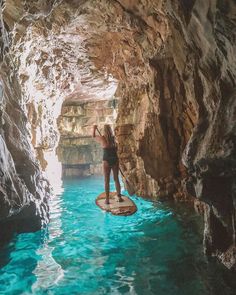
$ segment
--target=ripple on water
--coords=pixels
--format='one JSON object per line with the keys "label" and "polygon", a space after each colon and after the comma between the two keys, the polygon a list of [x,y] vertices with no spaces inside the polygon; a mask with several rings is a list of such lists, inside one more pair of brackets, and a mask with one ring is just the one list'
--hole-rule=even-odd
{"label": "ripple on water", "polygon": [[214,262],[207,262],[202,253],[201,239],[196,231],[197,217],[193,214],[188,213],[184,218],[175,208],[171,208],[159,203],[148,202],[136,197],[132,198],[137,203],[138,211],[130,217],[114,216],[103,212],[95,204],[95,198],[103,189],[102,179],[94,177],[76,181],[68,181],[64,183],[64,192],[50,201],[50,223],[47,229],[34,233],[19,234],[3,250],[0,257],[2,267],[0,271],[0,294],[116,294],[201,295],[233,294],[233,289],[224,282],[225,271]]}

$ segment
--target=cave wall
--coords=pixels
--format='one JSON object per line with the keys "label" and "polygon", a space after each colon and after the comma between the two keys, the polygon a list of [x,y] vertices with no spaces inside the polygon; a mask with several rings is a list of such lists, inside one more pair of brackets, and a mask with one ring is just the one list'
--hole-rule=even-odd
{"label": "cave wall", "polygon": [[236,51],[235,36],[235,18],[236,6],[234,1],[216,1],[212,3],[196,2],[194,8],[193,15],[189,23],[189,35],[191,35],[192,46],[198,50],[195,65],[194,78],[196,98],[199,106],[199,120],[186,147],[183,160],[192,177],[187,186],[189,191],[200,200],[207,204],[205,211],[205,228],[204,237],[205,251],[218,257],[226,265],[230,268],[235,268],[236,261],[235,254],[235,212],[235,160],[235,93],[235,55]]}
{"label": "cave wall", "polygon": [[[4,25],[10,33],[9,47],[6,41],[7,37],[3,34],[3,51],[10,47],[9,55],[14,64],[16,83],[20,84],[18,94],[13,96],[22,113],[27,113],[30,122],[31,134],[26,136],[29,144],[30,136],[42,166],[46,166],[43,155],[44,150],[56,148],[61,134],[58,154],[65,163],[73,165],[91,163],[91,159],[77,159],[78,152],[70,152],[80,145],[94,148],[93,144],[84,140],[83,136],[87,136],[89,129],[81,129],[82,120],[76,123],[77,115],[67,116],[70,112],[66,102],[72,100],[74,114],[78,113],[84,99],[97,102],[102,99],[114,98],[118,101],[116,125],[120,165],[125,177],[138,195],[155,199],[173,196],[177,200],[185,200],[193,197],[202,202],[205,219],[204,244],[206,252],[218,256],[227,267],[231,268],[235,267],[235,116],[235,1],[229,0],[153,1],[149,0],[85,1],[43,1],[31,2],[6,0],[3,12]],[[8,60],[3,71],[8,72],[10,63]],[[100,157],[95,148],[94,156]],[[30,147],[23,146],[28,152]],[[68,131],[65,125],[73,129]],[[28,125],[25,118],[24,126]],[[5,82],[9,79],[3,76]]]}
{"label": "cave wall", "polygon": [[[22,1],[13,1],[0,1],[0,75],[1,88],[0,103],[0,184],[0,233],[2,242],[15,231],[37,230],[48,223],[48,200],[51,193],[50,184],[41,171],[45,164],[44,158],[40,150],[52,147],[58,134],[51,128],[55,115],[51,117],[50,108],[56,115],[59,108],[54,108],[55,102],[51,101],[47,104],[45,93],[40,93],[41,89],[45,87],[42,82],[33,83],[39,75],[41,68],[36,66],[39,59],[43,65],[47,54],[43,49],[44,37],[41,31],[31,26],[34,22],[38,26],[37,20],[43,19],[51,13],[56,1],[44,1],[35,3]],[[46,77],[47,65],[41,71]],[[34,54],[37,47],[43,50]],[[48,95],[50,88],[50,84],[46,91]],[[29,27],[29,32],[25,29]]]}
{"label": "cave wall", "polygon": [[[48,210],[49,186],[48,182],[40,172],[40,168],[36,161],[34,151],[30,139],[30,133],[26,126],[27,122],[26,114],[22,105],[21,89],[14,72],[11,62],[6,55],[1,62],[0,78],[1,80],[1,94],[0,99],[1,103],[0,112],[0,227],[1,243],[9,235],[11,231],[20,230],[34,230],[39,228],[48,222]],[[11,74],[8,73],[12,70]]]}
{"label": "cave wall", "polygon": [[[236,51],[235,36],[235,17],[236,7],[234,1],[197,1],[161,2],[144,6],[148,1],[135,2],[119,1],[123,9],[138,19],[142,19],[140,25],[144,32],[147,28],[162,36],[163,32],[167,35],[166,39],[162,37],[163,42],[159,47],[150,41],[143,47],[142,51],[146,66],[151,72],[148,83],[132,91],[124,88],[118,116],[118,127],[120,124],[120,155],[126,176],[134,186],[138,194],[152,196],[153,192],[158,197],[173,194],[178,200],[193,195],[203,203],[205,220],[204,243],[206,253],[217,256],[228,268],[235,268],[235,179],[235,55]],[[156,50],[154,54],[149,51],[150,46]],[[161,20],[164,14],[164,22],[168,25],[163,25]],[[130,119],[125,127],[126,117]]]}
{"label": "cave wall", "polygon": [[57,121],[60,138],[57,149],[58,160],[62,163],[62,174],[63,178],[93,175],[102,175],[103,171],[102,162],[102,150],[100,144],[96,142],[92,136],[93,125],[97,123],[100,134],[103,134],[103,125],[109,123],[114,129],[114,125],[117,114],[117,100],[110,98],[112,99],[98,100],[89,99],[89,100],[68,99],[63,103],[61,113]]}

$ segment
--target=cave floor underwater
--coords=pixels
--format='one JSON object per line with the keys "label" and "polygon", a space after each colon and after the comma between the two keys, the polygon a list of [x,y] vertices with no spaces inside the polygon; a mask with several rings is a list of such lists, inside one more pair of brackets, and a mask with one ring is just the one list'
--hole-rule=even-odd
{"label": "cave floor underwater", "polygon": [[[166,203],[152,202],[136,197],[132,197],[138,207],[138,211],[134,215],[127,217],[111,215],[100,210],[95,204],[95,199],[98,194],[103,191],[103,181],[101,177],[89,177],[79,180],[64,180],[62,192],[50,200],[50,222],[47,228],[33,233],[23,233],[14,236],[10,242],[1,249],[0,256],[0,294],[122,294],[195,295],[223,295],[234,294],[236,285],[232,274],[214,260],[207,259],[202,252],[202,220],[190,208]],[[110,186],[114,190],[114,182]]]}

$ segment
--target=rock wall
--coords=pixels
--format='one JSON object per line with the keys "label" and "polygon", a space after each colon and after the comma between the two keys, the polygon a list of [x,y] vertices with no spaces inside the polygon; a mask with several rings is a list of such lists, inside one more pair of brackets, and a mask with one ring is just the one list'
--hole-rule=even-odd
{"label": "rock wall", "polygon": [[[142,54],[142,62],[137,62],[139,66],[139,77],[143,70],[146,75],[143,83],[136,83],[131,79],[137,75],[129,75],[133,68],[131,62],[126,68],[127,72],[119,94],[122,98],[118,113],[118,120],[121,164],[126,175],[138,194],[152,196],[163,196],[173,194],[178,199],[190,194],[205,203],[205,222],[204,241],[205,251],[209,254],[216,255],[228,268],[235,268],[236,263],[235,258],[235,183],[235,77],[236,73],[235,64],[236,49],[235,38],[235,15],[236,7],[234,1],[198,1],[160,2],[156,4],[150,1],[118,1],[125,12],[136,21],[133,31],[141,31],[146,38],[146,43],[135,38],[135,44]],[[183,162],[187,170],[183,167]]]}
{"label": "rock wall", "polygon": [[[10,1],[0,1],[0,27],[1,31],[0,38],[0,77],[1,85],[0,100],[1,104],[0,109],[0,227],[1,243],[15,231],[22,231],[35,230],[48,223],[48,199],[51,193],[48,181],[43,175],[39,164],[36,158],[38,156],[32,145],[37,148],[37,144],[35,126],[40,125],[40,128],[46,130],[51,129],[44,122],[45,117],[42,113],[43,105],[39,103],[41,98],[36,95],[38,89],[44,85],[34,87],[32,81],[38,73],[38,69],[36,69],[37,60],[32,53],[34,49],[31,45],[32,34],[25,43],[21,39],[24,34],[27,26],[31,32],[30,24],[41,17],[43,18],[49,14],[52,8],[53,1],[46,1],[40,5],[40,3],[31,5],[23,1]],[[24,72],[25,65],[31,66],[31,58],[33,58],[33,65],[29,71]],[[48,142],[53,142],[55,137],[55,132],[52,136],[48,136]],[[19,62],[19,56],[23,57]],[[41,163],[43,167],[43,161]]]}
{"label": "rock wall", "polygon": [[33,230],[38,229],[44,224],[48,223],[48,207],[47,203],[49,195],[49,188],[48,181],[42,176],[39,166],[36,161],[33,148],[30,142],[29,130],[26,128],[27,118],[22,105],[21,89],[15,76],[13,68],[11,68],[11,61],[5,56],[1,63],[0,77],[1,81],[1,91],[0,100],[1,104],[0,115],[0,227],[1,243],[12,231],[19,230]]}
{"label": "rock wall", "polygon": [[102,133],[103,124],[108,123],[113,126],[115,122],[117,113],[117,102],[114,98],[109,100],[66,100],[62,107],[61,114],[58,119],[58,127],[60,134],[60,139],[57,150],[59,160],[62,164],[62,173],[63,177],[71,177],[92,175],[97,174],[101,175],[103,171],[102,168],[102,150],[99,143],[96,142],[92,137],[93,124],[97,124],[100,131]]}
{"label": "rock wall", "polygon": [[[218,256],[228,268],[235,268],[235,128],[235,36],[235,15],[236,9],[234,0],[206,0],[154,1],[148,0],[78,1],[74,0],[48,1],[40,0],[36,2],[18,0],[6,0],[4,5],[4,20],[10,34],[10,46],[9,56],[14,61],[15,75],[28,116],[32,142],[37,151],[41,166],[45,168],[44,151],[57,148],[61,132],[58,154],[65,167],[65,174],[91,173],[91,169],[96,169],[100,153],[88,137],[89,129],[82,124],[95,123],[85,109],[94,103],[97,107],[102,101],[110,102],[113,98],[118,101],[116,125],[120,164],[125,177],[138,195],[153,198],[163,198],[171,196],[178,200],[185,200],[193,196],[202,203],[205,217],[204,243],[206,252]],[[6,50],[6,36],[3,34],[3,51]]]}
{"label": "rock wall", "polygon": [[195,90],[195,96],[198,103],[199,115],[198,122],[184,152],[183,160],[192,177],[187,184],[188,190],[199,199],[207,204],[205,210],[205,223],[204,242],[206,252],[217,256],[228,268],[236,268],[235,228],[236,215],[235,174],[235,138],[235,100],[236,96],[235,87],[236,64],[235,19],[236,5],[234,1],[216,1],[212,3],[206,3],[199,1],[194,4],[192,16],[189,21],[187,34],[191,36],[192,46],[197,49],[193,74]]}

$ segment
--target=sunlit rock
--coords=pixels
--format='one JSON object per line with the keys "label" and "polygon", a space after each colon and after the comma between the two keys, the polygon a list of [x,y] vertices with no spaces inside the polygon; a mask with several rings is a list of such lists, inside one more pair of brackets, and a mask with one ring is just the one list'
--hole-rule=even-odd
{"label": "sunlit rock", "polygon": [[[6,0],[3,6],[3,19],[6,27],[2,31],[2,56],[6,58],[2,66],[2,79],[5,83],[5,101],[1,110],[1,131],[3,140],[12,157],[17,173],[26,173],[22,166],[21,152],[26,151],[24,162],[37,167],[28,170],[27,187],[32,186],[32,175],[38,170],[30,140],[42,169],[46,170],[49,166],[46,153],[58,154],[63,167],[64,176],[74,176],[101,173],[101,150],[91,137],[91,125],[109,123],[116,127],[120,165],[126,179],[137,195],[155,199],[172,197],[176,200],[186,200],[193,196],[199,200],[195,203],[205,215],[204,241],[206,252],[218,256],[230,269],[235,267],[235,123],[235,4],[233,0],[223,1],[153,1],[149,0],[133,1],[120,0],[116,1],[42,1]],[[33,187],[38,189],[37,182],[33,182]],[[9,104],[11,96],[14,102]]]}
{"label": "sunlit rock", "polygon": [[102,150],[99,143],[98,143],[91,137],[92,133],[92,125],[97,124],[99,131],[102,135],[103,125],[109,123],[113,126],[116,119],[117,111],[116,104],[117,104],[115,99],[101,100],[85,100],[80,99],[76,100],[68,100],[64,103],[60,117],[58,119],[58,126],[60,134],[60,139],[57,151],[58,157],[62,165],[62,172],[64,177],[77,176],[85,176],[93,174],[102,174]]}

